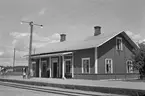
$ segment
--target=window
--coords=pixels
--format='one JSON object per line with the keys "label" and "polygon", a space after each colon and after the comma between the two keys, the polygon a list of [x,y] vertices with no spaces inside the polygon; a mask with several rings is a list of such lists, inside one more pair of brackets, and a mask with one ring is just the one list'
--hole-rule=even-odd
{"label": "window", "polygon": [[112,63],[113,65],[112,59],[107,59],[109,58],[105,59],[105,73],[113,73],[113,66]]}
{"label": "window", "polygon": [[82,58],[82,73],[90,73],[90,58]]}
{"label": "window", "polygon": [[66,65],[66,73],[72,73],[72,66],[71,59],[66,59],[65,63]]}
{"label": "window", "polygon": [[121,37],[117,37],[116,40],[116,50],[123,50],[122,42],[122,38]]}
{"label": "window", "polygon": [[127,73],[133,73],[133,64],[131,60],[127,60],[126,64],[127,66]]}

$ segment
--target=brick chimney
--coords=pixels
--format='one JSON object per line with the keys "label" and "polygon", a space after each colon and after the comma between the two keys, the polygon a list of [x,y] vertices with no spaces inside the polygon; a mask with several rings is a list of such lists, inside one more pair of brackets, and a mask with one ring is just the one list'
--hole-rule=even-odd
{"label": "brick chimney", "polygon": [[94,29],[95,33],[94,31],[94,36],[97,36],[101,34],[101,27],[99,26],[95,26]]}
{"label": "brick chimney", "polygon": [[62,42],[66,40],[66,34],[60,34],[60,42]]}

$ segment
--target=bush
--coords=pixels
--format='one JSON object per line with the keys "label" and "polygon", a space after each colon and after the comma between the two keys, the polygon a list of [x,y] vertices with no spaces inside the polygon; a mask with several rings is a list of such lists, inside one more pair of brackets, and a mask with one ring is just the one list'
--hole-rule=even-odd
{"label": "bush", "polygon": [[142,78],[145,77],[145,44],[144,43],[140,43],[139,46],[140,48],[139,49],[134,51],[134,53],[135,53],[133,57],[134,61],[134,69],[135,69],[139,70],[140,78],[140,79],[144,79]]}

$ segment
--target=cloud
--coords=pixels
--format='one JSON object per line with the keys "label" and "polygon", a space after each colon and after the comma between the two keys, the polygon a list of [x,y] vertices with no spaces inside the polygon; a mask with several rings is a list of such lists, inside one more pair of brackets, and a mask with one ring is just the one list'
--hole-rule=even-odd
{"label": "cloud", "polygon": [[126,35],[132,36],[133,34],[133,32],[129,31],[124,31],[128,34]]}
{"label": "cloud", "polygon": [[53,33],[55,34],[51,34],[53,35],[49,37],[52,39],[57,39],[55,38],[60,39],[60,34],[56,33]]}
{"label": "cloud", "polygon": [[41,36],[35,33],[34,32],[33,37],[35,41],[48,42],[50,40],[48,36],[47,37]]}
{"label": "cloud", "polygon": [[12,51],[8,50],[10,51],[6,50],[5,51],[4,50],[0,56],[0,58],[12,58],[13,56]]}
{"label": "cloud", "polygon": [[[33,48],[37,48],[44,47],[49,43],[52,43],[59,42],[60,36],[58,33],[55,33],[50,36],[41,36],[36,33],[33,33],[33,43],[32,44]],[[29,46],[29,33],[23,33],[17,32],[13,32],[9,34],[15,39],[12,41],[12,43],[17,50],[22,50],[20,51],[24,50],[28,50]]]}
{"label": "cloud", "polygon": [[9,34],[15,37],[13,38],[20,38],[26,36],[30,35],[28,34],[30,33],[21,33],[17,32],[13,32]]}
{"label": "cloud", "polygon": [[136,34],[130,31],[124,31],[136,42],[142,42],[142,36],[140,34]]}
{"label": "cloud", "polygon": [[56,43],[60,41],[61,40],[53,40],[49,43]]}
{"label": "cloud", "polygon": [[[0,45],[0,65],[8,66],[12,66],[13,64],[14,49],[14,47],[12,46],[2,45],[4,46]],[[27,52],[23,51],[20,51],[16,49],[15,54],[15,62],[16,60],[15,65],[27,65],[27,63],[23,63],[24,62],[26,62],[26,58],[25,60],[24,55],[28,54],[28,50]],[[22,63],[21,62],[16,62],[18,61],[22,61]],[[16,37],[19,38],[19,37],[20,36]]]}
{"label": "cloud", "polygon": [[[13,60],[14,52],[14,47],[10,46],[3,45],[5,46],[0,46],[1,50],[0,51],[0,65],[11,65]],[[16,53],[15,57],[16,55],[16,60],[22,56],[23,56],[23,52],[18,52],[16,49]],[[20,55],[20,53],[21,53],[21,54]]]}
{"label": "cloud", "polygon": [[[8,49],[2,52],[0,52],[0,58],[13,58],[14,54],[14,49],[12,50],[13,49],[9,50]],[[15,59],[17,60],[18,59],[22,59],[23,56],[27,54],[28,54],[28,52],[20,51],[16,49],[15,52]]]}
{"label": "cloud", "polygon": [[47,8],[42,8],[39,12],[38,14],[40,15],[44,15],[47,10]]}
{"label": "cloud", "polygon": [[[14,49],[9,50],[11,49],[6,49],[2,51],[0,51],[0,65],[8,66],[12,66],[13,64],[14,50]],[[27,65],[28,64],[27,61],[29,61],[25,59],[27,58],[23,57],[27,54],[28,54],[28,52],[22,51],[20,51],[16,49],[15,54],[15,64],[16,66],[21,65]]]}
{"label": "cloud", "polygon": [[[9,34],[14,37],[16,39],[21,39],[26,37],[29,38],[29,33],[23,33],[17,32],[13,32]],[[33,33],[33,40],[38,41],[36,40],[41,41],[43,42],[44,41],[49,41],[49,37],[47,37],[41,36],[35,33]],[[57,37],[56,35],[55,37]],[[55,35],[55,34],[54,33],[54,35]],[[53,35],[53,37],[54,37],[54,36]]]}
{"label": "cloud", "polygon": [[45,42],[36,42],[32,44],[34,48],[37,48],[44,47],[49,43]]}
{"label": "cloud", "polygon": [[[13,66],[13,58],[0,58],[0,65],[7,66]],[[27,66],[28,64],[28,60],[24,59],[26,60],[22,59],[24,60],[21,59],[21,60],[16,59],[15,62],[15,66]]]}
{"label": "cloud", "polygon": [[14,47],[18,50],[28,50],[28,45],[29,37],[28,39],[29,35],[30,34],[26,33],[13,32],[11,33],[10,34],[11,37],[12,35],[13,39],[12,43]]}
{"label": "cloud", "polygon": [[2,56],[4,53],[5,52],[0,52],[0,56]]}
{"label": "cloud", "polygon": [[22,17],[22,21],[31,21],[29,20],[33,21],[37,19],[41,16],[42,16],[46,13],[47,9],[48,8],[42,8],[41,10],[27,15]]}

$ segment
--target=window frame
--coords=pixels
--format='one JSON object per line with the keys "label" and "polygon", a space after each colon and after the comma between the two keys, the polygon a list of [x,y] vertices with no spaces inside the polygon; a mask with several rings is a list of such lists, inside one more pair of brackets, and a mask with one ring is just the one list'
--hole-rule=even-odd
{"label": "window frame", "polygon": [[85,60],[89,60],[89,72],[85,72],[85,74],[90,74],[90,58],[82,58],[82,73],[84,73],[84,66],[83,61]]}
{"label": "window frame", "polygon": [[[106,74],[110,74],[113,73],[113,59],[109,58],[106,58],[105,61],[105,72]],[[107,60],[111,60],[111,73],[108,73],[106,68],[108,67],[106,67],[107,61]]]}
{"label": "window frame", "polygon": [[[121,50],[122,51],[123,50],[123,46],[122,37],[116,37],[116,50]],[[121,48],[122,49],[118,49],[118,44],[117,46],[118,39],[121,40],[121,46],[120,44]]]}
{"label": "window frame", "polygon": [[[129,73],[133,73],[133,61],[131,60],[127,60],[126,63],[126,72]],[[128,68],[128,65],[129,67],[128,62],[131,61],[132,70],[131,72]]]}

